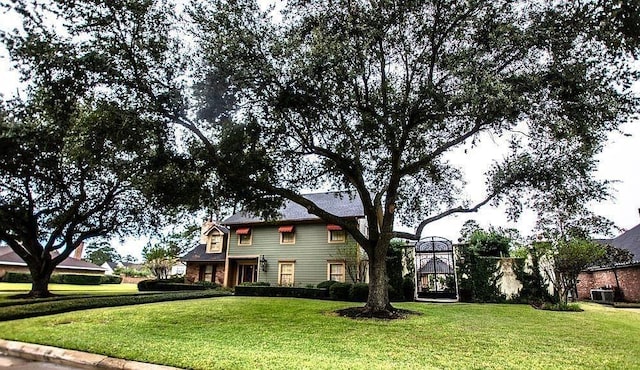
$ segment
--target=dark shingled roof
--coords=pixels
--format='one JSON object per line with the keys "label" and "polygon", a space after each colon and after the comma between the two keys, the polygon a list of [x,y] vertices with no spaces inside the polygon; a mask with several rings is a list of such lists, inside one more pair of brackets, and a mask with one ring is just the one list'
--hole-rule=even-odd
{"label": "dark shingled roof", "polygon": [[226,255],[223,248],[223,252],[217,253],[206,253],[206,244],[199,244],[194,248],[183,256],[180,260],[184,262],[224,262]]}
{"label": "dark shingled roof", "polygon": [[453,269],[451,265],[439,258],[435,257],[435,267],[434,264],[434,257],[426,261],[419,270],[419,273],[424,274],[435,274],[433,273],[442,274],[449,274],[453,273]]}
{"label": "dark shingled roof", "polygon": [[[358,197],[354,197],[352,193],[348,192],[328,192],[324,193],[305,194],[303,196],[313,202],[320,208],[339,217],[364,217],[364,212],[362,204]],[[316,216],[309,213],[307,209],[291,201],[286,201],[284,205],[278,212],[280,216],[276,221],[280,222],[303,221],[310,221],[321,220]],[[244,212],[239,212],[222,221],[222,224],[229,225],[256,224],[265,222],[265,220],[257,216]]]}
{"label": "dark shingled roof", "polygon": [[[68,257],[55,267],[58,268],[86,270],[105,271],[105,269],[95,264],[71,257]],[[25,262],[12,250],[8,247],[0,247],[0,265],[27,266]],[[59,254],[55,251],[50,253],[53,259]]]}
{"label": "dark shingled roof", "polygon": [[640,224],[628,230],[622,234],[608,242],[615,247],[628,250],[634,255],[633,260],[640,263]]}

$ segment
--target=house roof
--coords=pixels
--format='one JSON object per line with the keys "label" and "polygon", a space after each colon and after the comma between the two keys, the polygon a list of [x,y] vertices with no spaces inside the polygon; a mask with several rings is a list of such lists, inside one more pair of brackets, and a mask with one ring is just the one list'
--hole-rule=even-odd
{"label": "house roof", "polygon": [[435,265],[434,262],[434,258],[429,259],[423,264],[419,270],[419,273],[426,274],[435,274],[433,273],[442,274],[449,274],[453,273],[453,269],[451,265],[439,258],[435,256]]}
{"label": "house roof", "polygon": [[610,244],[617,248],[625,249],[633,253],[633,260],[640,263],[640,224],[632,228],[615,238],[609,241]]}
{"label": "house roof", "polygon": [[181,261],[188,262],[224,262],[226,257],[226,253],[222,252],[218,253],[206,253],[206,244],[200,244],[180,258]]}
{"label": "house roof", "polygon": [[221,225],[213,223],[202,233],[205,235],[210,235],[214,230],[218,230],[220,232],[224,234],[229,234],[229,229]]}
{"label": "house roof", "polygon": [[[105,269],[92,263],[71,257],[68,257],[55,268],[75,269],[80,270],[86,270],[105,271]],[[27,267],[27,265],[22,258],[15,253],[9,246],[0,246],[0,265],[21,266]],[[60,254],[54,250],[51,254],[52,258],[54,258]]]}
{"label": "house roof", "polygon": [[[350,192],[327,192],[323,193],[304,194],[303,197],[313,202],[320,208],[339,217],[364,217],[364,211],[360,199]],[[289,200],[288,199],[277,213],[281,216],[274,221],[280,222],[286,222],[315,221],[320,220],[320,218],[308,212],[306,208],[299,205]],[[239,212],[222,221],[222,224],[229,226],[248,224],[257,224],[267,222],[258,216],[245,212]]]}

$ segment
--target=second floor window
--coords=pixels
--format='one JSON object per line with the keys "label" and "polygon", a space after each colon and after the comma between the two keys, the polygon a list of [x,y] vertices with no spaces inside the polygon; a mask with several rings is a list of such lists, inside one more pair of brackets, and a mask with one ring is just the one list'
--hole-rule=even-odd
{"label": "second floor window", "polygon": [[293,226],[282,226],[278,229],[280,236],[280,244],[295,244],[295,231]]}
{"label": "second floor window", "polygon": [[337,225],[329,224],[328,226],[327,224],[328,236],[328,242],[331,243],[342,243],[346,242],[346,233],[341,227]]}
{"label": "second floor window", "polygon": [[252,243],[252,236],[251,229],[249,228],[240,228],[236,230],[236,232],[238,239],[238,245],[251,245]]}

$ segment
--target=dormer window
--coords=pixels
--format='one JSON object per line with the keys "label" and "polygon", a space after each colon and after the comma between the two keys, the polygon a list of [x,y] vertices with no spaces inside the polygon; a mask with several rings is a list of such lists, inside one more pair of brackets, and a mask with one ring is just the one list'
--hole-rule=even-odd
{"label": "dormer window", "polygon": [[206,252],[209,253],[218,253],[222,252],[223,240],[223,236],[219,233],[212,233],[208,238]]}
{"label": "dormer window", "polygon": [[252,243],[252,237],[251,228],[240,228],[236,230],[236,234],[238,238],[238,245],[251,245]]}
{"label": "dormer window", "polygon": [[280,244],[295,244],[295,233],[294,226],[282,226],[278,229],[280,236]]}

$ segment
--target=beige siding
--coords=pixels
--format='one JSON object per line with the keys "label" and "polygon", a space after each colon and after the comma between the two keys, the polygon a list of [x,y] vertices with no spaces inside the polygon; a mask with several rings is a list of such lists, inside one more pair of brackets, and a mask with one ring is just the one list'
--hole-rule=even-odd
{"label": "beige siding", "polygon": [[[295,268],[294,285],[303,287],[311,284],[315,285],[322,281],[327,280],[327,261],[341,259],[338,249],[345,246],[345,243],[328,243],[328,232],[325,224],[311,224],[309,225],[295,225],[295,244],[280,244],[280,237],[277,226],[262,226],[252,227],[252,242],[250,246],[238,245],[238,238],[233,229],[230,234],[228,258],[232,259],[237,257],[263,255],[267,261],[267,272],[259,270],[259,280],[271,283],[271,285],[278,285],[278,262],[283,261],[295,261]],[[356,244],[349,236],[346,242]]]}

